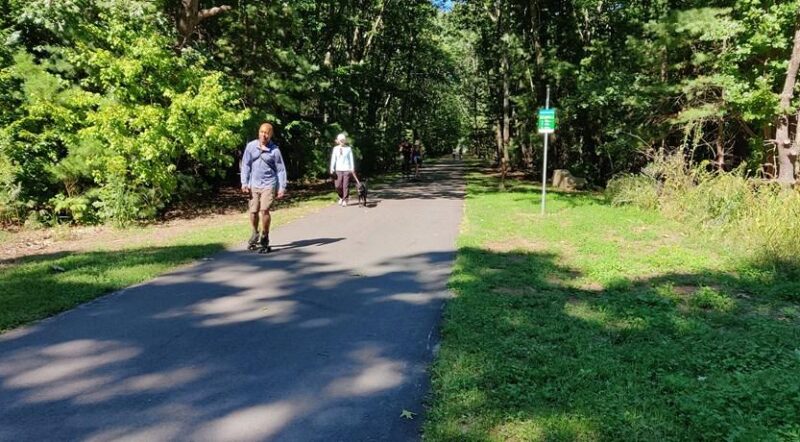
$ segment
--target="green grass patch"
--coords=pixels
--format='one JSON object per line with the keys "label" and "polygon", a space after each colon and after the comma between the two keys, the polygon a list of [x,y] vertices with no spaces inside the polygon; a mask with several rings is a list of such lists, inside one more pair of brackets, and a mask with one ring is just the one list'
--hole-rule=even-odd
{"label": "green grass patch", "polygon": [[[109,249],[107,245],[98,244],[96,250],[78,253],[60,253],[23,258],[20,262],[0,269],[0,332],[67,310],[97,297],[122,288],[151,279],[176,267],[210,255],[231,246],[244,242],[249,233],[247,215],[243,214],[215,225],[188,230],[179,236],[160,240],[155,236],[151,237],[146,233],[156,233],[159,227],[154,225],[119,231],[120,237],[132,234],[144,238],[117,250]],[[302,202],[287,203],[273,214],[273,229],[332,202],[329,194],[305,198]]]}
{"label": "green grass patch", "polygon": [[459,241],[459,253],[450,285],[458,296],[446,306],[441,350],[433,369],[433,400],[425,428],[426,439],[461,441],[511,440],[800,440],[800,281],[795,267],[785,262],[754,262],[687,233],[686,227],[650,211],[608,205],[603,198],[586,194],[549,194],[547,217],[539,217],[539,189],[519,181],[508,180],[502,192],[496,180],[473,174],[469,180],[466,216]]}

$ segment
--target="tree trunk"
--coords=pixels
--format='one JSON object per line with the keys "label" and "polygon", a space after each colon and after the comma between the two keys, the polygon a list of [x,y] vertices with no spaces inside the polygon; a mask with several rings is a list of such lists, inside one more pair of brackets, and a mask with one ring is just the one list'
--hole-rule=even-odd
{"label": "tree trunk", "polygon": [[719,117],[718,122],[716,144],[716,166],[718,170],[722,171],[725,167],[725,154],[724,131],[724,119]]}
{"label": "tree trunk", "polygon": [[800,110],[799,108],[795,116],[795,131],[794,148],[796,152],[795,156],[795,160],[794,169],[796,171],[800,170],[800,155],[797,155],[797,149],[800,148]]}
{"label": "tree trunk", "polygon": [[479,95],[479,91],[478,86],[479,85],[475,84],[473,90],[473,145],[475,150],[474,153],[476,155],[480,158],[484,158],[482,153],[483,149],[475,140],[478,140],[479,128],[479,117],[478,113]]}
{"label": "tree trunk", "polygon": [[386,8],[387,4],[390,0],[385,0],[381,2],[380,9],[377,16],[373,21],[371,29],[368,34],[364,49],[363,51],[362,58],[366,58],[369,53],[372,46],[374,37],[378,34],[383,24],[383,19],[386,12]]}
{"label": "tree trunk", "polygon": [[502,62],[503,76],[502,123],[502,172],[504,178],[508,172],[510,159],[509,157],[510,131],[510,92],[509,63],[507,54],[504,50],[503,60]]}
{"label": "tree trunk", "polygon": [[798,24],[795,31],[793,48],[787,73],[781,96],[780,103],[781,114],[779,118],[774,142],[776,147],[778,159],[778,177],[777,181],[783,185],[791,185],[795,183],[795,174],[793,156],[797,155],[797,146],[794,146],[789,136],[789,121],[787,111],[790,105],[796,81],[797,73],[800,66],[800,23]]}
{"label": "tree trunk", "polygon": [[502,159],[502,119],[497,119],[495,127],[495,138],[496,142],[495,159],[496,160],[495,165],[501,165]]}

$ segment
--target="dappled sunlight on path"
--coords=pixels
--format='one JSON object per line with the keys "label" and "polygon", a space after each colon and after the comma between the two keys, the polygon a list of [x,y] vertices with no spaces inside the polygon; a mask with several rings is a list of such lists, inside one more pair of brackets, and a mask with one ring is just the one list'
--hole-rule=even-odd
{"label": "dappled sunlight on path", "polygon": [[[423,185],[416,190],[417,198],[394,198],[382,193],[382,204],[370,210],[334,206],[272,233],[276,251],[265,256],[238,249],[220,253],[210,259],[105,297],[58,316],[0,336],[0,439],[42,440],[58,433],[65,438],[105,440],[123,438],[218,440],[355,440],[369,438],[416,439],[420,423],[398,419],[401,408],[422,412],[431,347],[455,253],[454,242],[461,213],[461,199],[428,198]],[[439,172],[455,187],[460,171],[443,166]],[[441,195],[463,192],[456,188]]]}

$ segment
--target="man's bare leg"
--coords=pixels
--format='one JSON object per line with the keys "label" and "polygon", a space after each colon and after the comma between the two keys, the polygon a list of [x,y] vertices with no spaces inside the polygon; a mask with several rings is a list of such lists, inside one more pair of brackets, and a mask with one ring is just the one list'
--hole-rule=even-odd
{"label": "man's bare leg", "polygon": [[266,235],[270,234],[269,233],[270,226],[271,222],[271,215],[269,210],[264,210],[266,211],[261,211],[261,219],[262,227],[261,231]]}
{"label": "man's bare leg", "polygon": [[258,213],[250,213],[250,219],[252,230],[250,237],[248,241],[248,248],[252,249],[255,247],[259,239],[258,228]]}
{"label": "man's bare leg", "polygon": [[254,232],[258,232],[258,213],[256,212],[252,212],[254,213],[250,213],[250,220],[253,231]]}

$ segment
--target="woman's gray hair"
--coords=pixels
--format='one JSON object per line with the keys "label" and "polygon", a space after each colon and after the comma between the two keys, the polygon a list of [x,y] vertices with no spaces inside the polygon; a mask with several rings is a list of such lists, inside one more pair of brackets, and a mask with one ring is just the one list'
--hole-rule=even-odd
{"label": "woman's gray hair", "polygon": [[346,144],[347,140],[347,134],[346,132],[342,132],[337,135],[336,140],[337,142],[341,140],[343,140]]}

